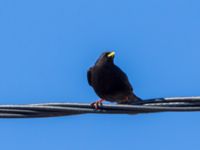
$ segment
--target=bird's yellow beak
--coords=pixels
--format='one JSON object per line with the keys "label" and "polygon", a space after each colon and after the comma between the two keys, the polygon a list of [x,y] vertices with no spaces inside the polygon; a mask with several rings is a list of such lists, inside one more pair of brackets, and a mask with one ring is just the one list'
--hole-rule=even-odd
{"label": "bird's yellow beak", "polygon": [[111,52],[106,56],[110,57],[114,57],[115,56],[115,52],[113,52],[115,51]]}

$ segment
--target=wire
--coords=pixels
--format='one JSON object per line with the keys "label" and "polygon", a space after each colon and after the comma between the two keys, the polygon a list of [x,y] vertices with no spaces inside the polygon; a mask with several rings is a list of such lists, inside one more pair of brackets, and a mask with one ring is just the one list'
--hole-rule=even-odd
{"label": "wire", "polygon": [[99,106],[99,110],[94,109],[90,104],[86,103],[47,103],[35,104],[13,105],[0,105],[0,118],[32,118],[47,117],[66,116],[71,115],[86,114],[90,113],[101,114],[141,114],[145,113],[168,112],[177,112],[196,111],[200,111],[200,97],[174,97],[170,98],[157,98],[153,99],[145,100],[141,102],[130,105],[103,104],[102,106]]}

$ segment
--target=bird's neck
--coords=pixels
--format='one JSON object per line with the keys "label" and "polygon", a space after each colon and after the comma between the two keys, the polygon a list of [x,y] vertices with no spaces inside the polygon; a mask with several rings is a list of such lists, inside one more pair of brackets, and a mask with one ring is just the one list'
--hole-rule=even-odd
{"label": "bird's neck", "polygon": [[99,61],[98,63],[98,60],[95,64],[95,66],[107,66],[114,65],[114,62],[113,61],[105,62]]}

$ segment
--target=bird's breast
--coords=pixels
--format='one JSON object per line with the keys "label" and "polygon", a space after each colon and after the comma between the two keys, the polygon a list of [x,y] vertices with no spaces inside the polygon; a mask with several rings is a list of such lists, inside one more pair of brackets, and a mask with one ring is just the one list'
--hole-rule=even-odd
{"label": "bird's breast", "polygon": [[124,90],[124,85],[119,78],[119,77],[116,73],[116,71],[112,68],[108,66],[106,66],[99,68],[94,68],[96,69],[93,73],[93,86],[97,94],[101,95],[104,94],[115,94],[117,92]]}

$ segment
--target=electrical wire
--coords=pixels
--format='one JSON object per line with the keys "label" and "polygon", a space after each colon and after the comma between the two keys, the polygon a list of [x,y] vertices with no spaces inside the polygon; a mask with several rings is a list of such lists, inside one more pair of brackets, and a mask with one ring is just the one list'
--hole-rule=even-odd
{"label": "electrical wire", "polygon": [[174,97],[170,98],[158,98],[145,100],[141,102],[132,104],[131,105],[113,104],[104,104],[100,106],[98,110],[94,109],[89,103],[46,103],[34,104],[12,105],[0,105],[0,118],[32,118],[49,117],[53,117],[73,115],[87,114],[91,113],[96,114],[142,114],[147,113],[170,112],[177,112],[200,111],[200,97]]}

